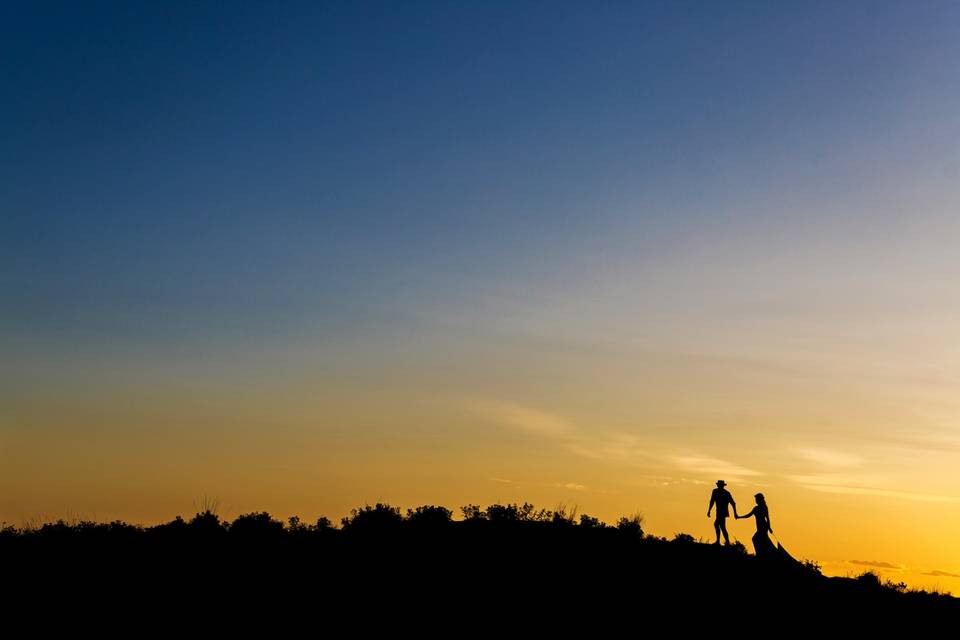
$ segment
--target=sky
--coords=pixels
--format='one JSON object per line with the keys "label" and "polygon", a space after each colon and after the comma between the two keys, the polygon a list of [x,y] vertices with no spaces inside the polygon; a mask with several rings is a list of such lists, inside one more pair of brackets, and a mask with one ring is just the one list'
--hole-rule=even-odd
{"label": "sky", "polygon": [[[726,479],[742,513],[764,492],[778,539],[797,557],[814,559],[835,576],[878,570],[884,578],[960,593],[960,287],[960,4],[852,2],[369,3],[10,2],[0,8],[0,520],[19,525],[62,517],[156,523],[214,501],[227,519],[251,511],[338,519],[355,507],[382,501],[403,507],[521,502],[579,510],[607,521],[640,511],[649,533],[712,538],[706,505],[715,480]],[[731,522],[731,533],[750,547],[753,522]]]}

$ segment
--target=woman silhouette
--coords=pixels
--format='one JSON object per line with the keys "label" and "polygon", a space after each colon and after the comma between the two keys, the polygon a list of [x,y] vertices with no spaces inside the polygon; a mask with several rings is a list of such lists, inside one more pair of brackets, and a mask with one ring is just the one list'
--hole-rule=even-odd
{"label": "woman silhouette", "polygon": [[735,519],[747,518],[754,516],[756,520],[757,531],[752,537],[755,553],[758,557],[763,556],[773,556],[776,550],[767,533],[773,533],[772,527],[770,523],[769,512],[762,492],[755,494],[756,505],[748,514],[741,516],[737,515]]}

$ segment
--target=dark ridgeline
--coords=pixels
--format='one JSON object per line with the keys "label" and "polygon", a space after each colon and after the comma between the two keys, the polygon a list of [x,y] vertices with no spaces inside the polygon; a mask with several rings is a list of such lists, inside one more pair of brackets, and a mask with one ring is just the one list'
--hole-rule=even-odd
{"label": "dark ridgeline", "polygon": [[776,553],[767,558],[750,555],[739,541],[728,547],[699,543],[684,533],[670,540],[644,534],[641,517],[623,518],[612,527],[586,515],[536,509],[528,505],[463,506],[460,521],[445,507],[423,506],[406,512],[382,503],[355,510],[336,528],[325,517],[309,525],[294,517],[283,523],[262,512],[244,515],[227,524],[211,511],[148,528],[121,523],[58,522],[27,530],[8,527],[0,531],[0,548],[8,612],[71,618],[108,613],[108,617],[178,624],[202,612],[224,628],[254,618],[275,620],[290,630],[319,629],[338,620],[405,626],[432,635],[519,630],[545,632],[616,628],[647,635],[666,622],[676,631],[717,624],[720,615],[729,630],[747,620],[777,620],[770,632],[801,629],[871,628],[909,622],[925,625],[960,620],[960,601],[945,595],[907,590],[868,573],[856,578],[825,578],[813,562],[800,563]]}

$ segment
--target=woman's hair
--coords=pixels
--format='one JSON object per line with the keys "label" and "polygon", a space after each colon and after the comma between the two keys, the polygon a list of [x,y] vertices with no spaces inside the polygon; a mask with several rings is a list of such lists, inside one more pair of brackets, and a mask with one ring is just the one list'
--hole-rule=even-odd
{"label": "woman's hair", "polygon": [[758,493],[754,496],[757,501],[761,502],[765,502],[765,498],[763,494],[762,493]]}

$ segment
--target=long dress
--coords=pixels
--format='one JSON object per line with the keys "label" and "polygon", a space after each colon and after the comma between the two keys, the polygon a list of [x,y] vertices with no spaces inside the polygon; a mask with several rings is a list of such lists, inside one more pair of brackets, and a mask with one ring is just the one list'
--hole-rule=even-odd
{"label": "long dress", "polygon": [[757,530],[752,539],[756,555],[759,557],[770,557],[776,554],[776,548],[770,539],[768,534],[769,528],[769,515],[766,505],[756,505],[746,517],[754,516],[756,521]]}

